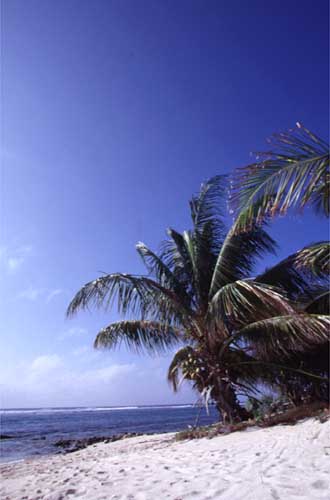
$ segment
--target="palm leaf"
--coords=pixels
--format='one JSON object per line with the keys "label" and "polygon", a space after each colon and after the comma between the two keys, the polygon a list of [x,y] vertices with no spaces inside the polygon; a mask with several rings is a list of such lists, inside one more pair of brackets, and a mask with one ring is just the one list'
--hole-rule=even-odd
{"label": "palm leaf", "polygon": [[198,308],[203,302],[207,302],[207,297],[212,270],[215,260],[215,255],[213,254],[210,242],[213,237],[212,230],[208,221],[202,232],[194,231],[184,231],[182,235],[172,229],[168,230],[171,240],[165,241],[162,245],[161,258],[172,271],[177,278],[186,288],[186,290],[192,301],[192,305]]}
{"label": "palm leaf", "polygon": [[165,288],[155,281],[146,277],[120,273],[116,273],[103,276],[83,286],[70,303],[67,312],[68,317],[74,315],[78,310],[88,308],[89,306],[102,307],[106,309],[110,308],[117,298],[118,312],[123,315],[130,313],[136,315],[140,315],[141,319],[158,319],[169,322],[182,319],[185,315],[192,314],[187,305],[183,302],[180,296],[176,294],[170,289]]}
{"label": "palm leaf", "polygon": [[190,284],[190,291],[195,296],[196,302],[207,300],[210,279],[215,260],[226,234],[224,220],[224,202],[227,191],[227,181],[225,176],[215,176],[202,185],[198,194],[192,197],[190,204],[193,229],[189,231],[185,231],[181,234],[172,229],[167,230],[170,240],[163,243],[161,252],[158,257],[168,266],[181,283]]}
{"label": "palm leaf", "polygon": [[239,331],[240,338],[250,343],[254,351],[262,360],[277,361],[287,359],[297,354],[311,351],[321,344],[326,344],[329,340],[329,335],[330,317],[325,315],[320,315],[298,314],[300,315],[281,316],[270,318],[252,323]]}
{"label": "palm leaf", "polygon": [[305,296],[312,298],[313,294],[313,285],[307,277],[294,266],[295,254],[284,259],[277,264],[270,268],[268,268],[262,273],[256,276],[255,280],[260,283],[281,288],[293,301]]}
{"label": "palm leaf", "polygon": [[177,392],[178,388],[179,388],[180,384],[179,376],[182,370],[186,363],[188,363],[190,359],[194,359],[196,355],[194,350],[191,346],[187,346],[178,350],[175,354],[169,366],[168,371],[167,377],[168,381],[171,385],[174,391]]}
{"label": "palm leaf", "polygon": [[305,306],[305,312],[312,314],[320,314],[329,315],[330,313],[330,293],[329,288],[318,295],[310,302]]}
{"label": "palm leaf", "polygon": [[193,232],[191,231],[184,231],[182,235],[186,250],[188,256],[192,271],[192,282],[194,294],[198,296],[198,265],[196,251],[196,247]]}
{"label": "palm leaf", "polygon": [[182,235],[178,232],[171,228],[168,228],[167,233],[170,239],[163,241],[159,255],[160,259],[164,262],[180,282],[185,286],[186,290],[191,291],[192,287],[193,274],[192,265],[189,254],[186,247],[186,243]]}
{"label": "palm leaf", "polygon": [[[290,363],[282,364],[256,360],[257,361],[250,361],[238,363],[235,367],[241,365],[245,367],[249,366],[253,367],[254,365],[257,370],[268,370],[272,377],[268,382],[266,379],[266,384],[273,386],[275,390],[281,387],[285,386],[289,381],[287,377],[290,376],[299,377],[301,384],[303,378],[312,379],[314,383],[315,381],[329,384],[329,377],[323,374],[320,375],[318,370],[313,367],[300,368],[298,367],[305,363],[301,360],[298,366],[291,366]],[[230,370],[234,365],[229,367]]]}
{"label": "palm leaf", "polygon": [[255,357],[241,349],[232,349],[232,348],[227,351],[226,358],[226,365],[231,378],[234,382],[234,383],[246,389],[248,395],[260,392],[260,386],[266,384],[272,387],[276,387],[275,378],[276,370],[272,369],[258,361]]}
{"label": "palm leaf", "polygon": [[209,244],[209,238],[213,235],[208,233],[208,222],[202,232],[194,231],[183,231],[183,237],[191,264],[193,278],[192,281],[192,293],[195,299],[195,303],[198,314],[203,314],[206,312],[208,305],[208,296],[212,272],[216,261],[216,257],[212,252],[212,250]]}
{"label": "palm leaf", "polygon": [[181,283],[178,278],[165,263],[160,257],[153,252],[143,243],[139,242],[136,246],[136,248],[150,274],[155,276],[156,282],[163,286],[174,291],[174,293],[179,294],[186,304],[190,304],[191,298],[188,294],[185,288],[184,284]]}
{"label": "palm leaf", "polygon": [[193,223],[194,232],[202,233],[207,225],[212,234],[212,245],[220,245],[224,238],[226,233],[226,229],[224,221],[225,213],[225,202],[228,190],[227,176],[220,175],[212,178],[201,185],[200,192],[190,200],[191,215]]}
{"label": "palm leaf", "polygon": [[161,353],[179,343],[182,338],[179,330],[154,321],[136,320],[122,321],[111,324],[99,332],[94,343],[94,347],[99,348],[105,348],[112,349],[124,342],[127,348],[134,350],[138,352],[144,350],[151,353]]}
{"label": "palm leaf", "polygon": [[315,294],[315,289],[327,282],[329,266],[329,242],[322,242],[308,246],[301,250],[292,254],[275,265],[257,276],[254,280],[270,285],[280,287],[290,296],[290,298],[296,300],[311,301]]}
{"label": "palm leaf", "polygon": [[330,243],[327,241],[323,241],[307,246],[301,250],[296,253],[294,258],[294,262],[297,268],[309,272],[313,275],[319,278],[328,277],[330,272]]}
{"label": "palm leaf", "polygon": [[194,281],[194,291],[199,309],[199,314],[204,314],[208,306],[208,295],[213,272],[217,257],[227,233],[224,221],[225,203],[228,191],[228,184],[226,176],[217,176],[212,178],[202,185],[199,194],[194,196],[190,202],[192,221],[193,219],[193,231],[184,231],[183,236],[192,266]]}
{"label": "palm leaf", "polygon": [[276,245],[275,241],[261,228],[254,227],[248,232],[237,234],[235,232],[235,223],[233,227],[229,232],[218,255],[214,269],[208,298],[212,298],[217,291],[222,287],[228,284],[244,278],[248,278],[253,270],[256,262],[260,258],[267,252],[275,253]]}
{"label": "palm leaf", "polygon": [[198,292],[200,311],[202,315],[206,312],[208,305],[209,291],[213,273],[219,251],[221,247],[214,244],[213,230],[211,225],[207,223],[201,232],[194,231],[194,237],[196,258],[197,276]]}
{"label": "palm leaf", "polygon": [[277,288],[250,280],[240,280],[222,287],[213,297],[209,308],[209,316],[216,325],[219,318],[222,327],[223,322],[228,328],[228,335],[231,330],[239,328],[253,322],[280,315],[289,315],[295,312],[293,306],[283,294]]}
{"label": "palm leaf", "polygon": [[[255,220],[261,221],[268,216],[273,216],[278,213],[285,214],[290,207],[297,206],[302,209],[307,203],[313,204],[318,211],[321,207],[323,213],[328,217],[330,212],[329,201],[329,185],[330,181],[329,168],[329,145],[298,123],[297,128],[286,133],[275,134],[269,141],[273,147],[272,151],[258,154],[261,161],[237,170],[234,176],[231,198],[231,205],[234,210],[239,212],[236,231],[246,231]],[[256,205],[259,209],[256,215]]]}

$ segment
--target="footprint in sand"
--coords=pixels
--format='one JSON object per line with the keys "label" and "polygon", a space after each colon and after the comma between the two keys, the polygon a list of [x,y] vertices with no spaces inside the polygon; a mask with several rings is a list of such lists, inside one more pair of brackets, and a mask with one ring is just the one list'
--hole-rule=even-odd
{"label": "footprint in sand", "polygon": [[329,487],[329,485],[327,481],[323,480],[316,480],[310,485],[314,488],[319,490],[328,489]]}
{"label": "footprint in sand", "polygon": [[280,497],[276,490],[273,488],[271,488],[271,495],[274,500],[280,500]]}

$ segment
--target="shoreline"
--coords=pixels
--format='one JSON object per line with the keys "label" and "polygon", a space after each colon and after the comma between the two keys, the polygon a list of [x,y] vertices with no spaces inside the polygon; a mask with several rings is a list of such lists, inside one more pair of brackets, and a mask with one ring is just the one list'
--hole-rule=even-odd
{"label": "shoreline", "polygon": [[[137,437],[165,436],[170,434],[174,436],[179,432],[167,431],[161,432],[139,433],[135,432],[127,433],[115,434],[108,436],[100,436],[77,438],[61,439],[53,443],[54,451],[35,454],[19,458],[14,458],[10,460],[6,461],[6,459],[2,461],[0,456],[0,472],[1,470],[1,466],[11,465],[12,464],[34,460],[41,460],[44,458],[48,458],[61,455],[66,455],[80,451],[97,444],[108,444]],[[13,436],[9,439],[15,439]]]}
{"label": "shoreline", "polygon": [[215,500],[219,498],[235,500],[274,500],[286,499],[319,500],[328,498],[329,491],[330,421],[322,423],[314,418],[292,425],[280,425],[268,428],[254,428],[214,437],[180,441],[174,439],[175,433],[168,433],[138,436],[109,443],[96,443],[76,452],[26,459],[21,462],[0,465],[1,477],[0,496],[2,500],[61,500],[65,499],[98,500],[120,499],[133,500],[193,500]]}
{"label": "shoreline", "polygon": [[[73,411],[65,409],[53,411],[21,411],[14,414],[5,414],[2,418],[2,425],[1,434],[9,439],[0,439],[1,461],[6,463],[23,458],[28,458],[34,456],[44,456],[62,451],[61,447],[54,445],[60,442],[69,448],[78,446],[85,441],[112,440],[114,436],[129,434],[175,432],[190,428],[196,421],[197,408],[191,407],[178,407],[151,407],[135,410],[132,406],[130,410],[110,411],[99,408],[95,411],[88,408]],[[214,410],[210,411],[209,416],[203,407],[200,417],[200,426],[206,426],[217,421],[218,415]]]}

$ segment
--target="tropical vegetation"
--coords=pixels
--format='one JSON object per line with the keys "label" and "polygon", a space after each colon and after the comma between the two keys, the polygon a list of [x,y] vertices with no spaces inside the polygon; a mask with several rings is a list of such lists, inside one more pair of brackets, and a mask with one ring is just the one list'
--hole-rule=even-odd
{"label": "tropical vegetation", "polygon": [[[96,336],[95,347],[114,348],[123,342],[132,350],[152,352],[172,351],[174,347],[178,348],[169,367],[168,379],[176,391],[182,380],[189,380],[198,392],[214,401],[223,418],[230,421],[243,419],[248,416],[240,402],[242,395],[257,398],[261,387],[266,384],[280,390],[297,403],[307,395],[326,399],[328,392],[328,363],[326,357],[329,327],[327,281],[328,262],[323,243],[305,248],[255,277],[255,265],[265,254],[276,250],[276,243],[265,230],[266,211],[262,214],[263,221],[253,218],[240,231],[240,215],[230,230],[226,229],[226,205],[228,189],[227,178],[217,176],[202,185],[199,193],[190,200],[192,228],[181,233],[173,229],[167,230],[168,237],[162,244],[158,252],[154,252],[143,243],[139,243],[136,248],[146,268],[145,275],[118,273],[103,275],[83,286],[74,297],[68,308],[68,316],[91,306],[111,309],[116,301],[119,314],[127,318],[104,327]],[[263,205],[258,198],[252,212]]]}
{"label": "tropical vegetation", "polygon": [[233,179],[230,197],[231,208],[238,213],[236,225],[236,231],[246,231],[251,224],[259,223],[278,214],[284,215],[291,208],[301,212],[307,204],[312,206],[317,213],[329,217],[330,209],[330,182],[329,159],[329,144],[310,131],[298,122],[295,129],[273,135],[268,141],[271,149],[265,152],[256,153],[256,162],[236,170]]}

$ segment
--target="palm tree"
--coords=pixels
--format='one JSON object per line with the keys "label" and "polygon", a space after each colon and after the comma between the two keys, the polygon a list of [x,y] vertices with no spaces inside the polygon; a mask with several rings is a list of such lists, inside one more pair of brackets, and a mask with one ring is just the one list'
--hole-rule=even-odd
{"label": "palm tree", "polygon": [[[267,271],[253,280],[251,276],[256,261],[267,252],[275,252],[276,244],[263,228],[254,224],[244,233],[226,232],[224,220],[224,207],[227,191],[227,183],[223,176],[217,176],[203,185],[198,195],[193,197],[190,203],[192,229],[181,234],[173,229],[168,230],[168,237],[157,254],[141,242],[136,247],[147,270],[146,276],[120,273],[104,275],[82,287],[68,307],[68,316],[91,306],[111,308],[116,300],[119,314],[135,318],[112,323],[98,332],[94,347],[113,348],[124,341],[129,349],[157,352],[180,347],[171,364],[168,376],[175,390],[179,384],[179,374],[191,381],[199,392],[206,393],[214,400],[220,412],[231,420],[244,417],[238,398],[238,393],[250,393],[256,391],[256,381],[275,381],[274,372],[285,369],[286,360],[326,342],[328,318],[321,314],[308,315],[299,311],[294,302],[294,296],[308,293],[310,285],[301,272],[286,262],[279,266],[278,272]],[[305,374],[305,369],[290,365],[291,372]],[[324,377],[315,374],[316,380]]]}
{"label": "palm tree", "polygon": [[[251,224],[259,224],[277,214],[285,214],[291,207],[301,211],[307,204],[311,204],[317,212],[329,218],[330,201],[329,145],[297,122],[295,129],[285,133],[276,134],[268,141],[271,145],[271,151],[257,154],[257,162],[237,170],[233,177],[230,199],[231,209],[238,214],[232,230],[236,233],[247,231]],[[270,271],[264,278],[269,279],[272,283],[281,281],[281,275],[286,279],[288,269],[300,271],[313,282],[314,286],[305,294],[296,293],[294,298],[300,301],[300,309],[310,314],[330,314],[329,285],[327,281],[330,271],[330,245],[328,241],[322,241],[308,246],[290,256]],[[295,364],[303,365],[307,370],[329,375],[329,346],[325,345],[306,356],[301,355],[295,360]],[[301,376],[294,392],[302,392],[304,385],[311,385],[311,379],[301,380]],[[286,372],[283,383],[290,392],[290,378]],[[328,385],[323,383],[324,393],[328,392]],[[313,390],[321,385],[312,384]],[[298,375],[292,374],[295,383]]]}
{"label": "palm tree", "polygon": [[236,170],[233,179],[231,197],[231,208],[239,214],[236,223],[236,231],[246,231],[250,225],[256,222],[262,222],[265,218],[272,217],[277,214],[284,214],[292,207],[302,210],[307,204],[311,204],[317,212],[329,217],[330,209],[330,182],[329,159],[329,145],[297,122],[295,129],[288,132],[273,135],[268,141],[271,146],[271,150],[263,153],[257,153],[257,162]]}

